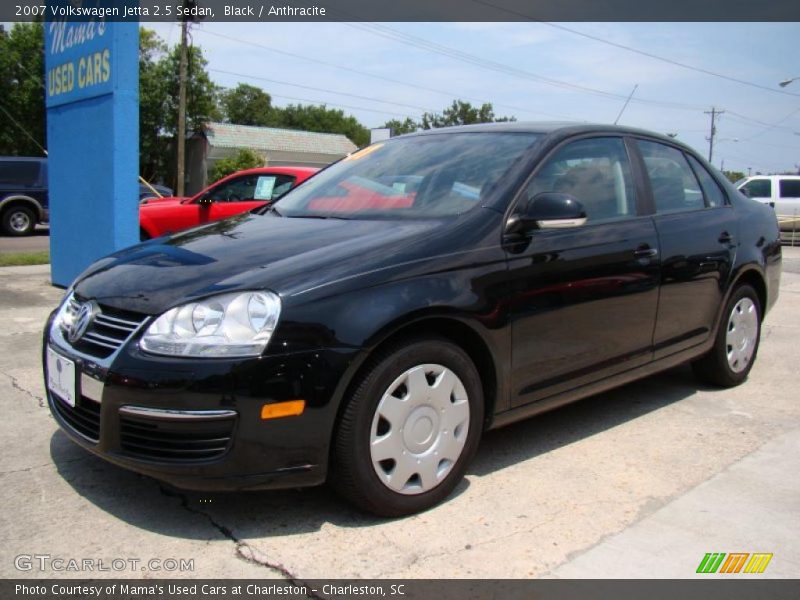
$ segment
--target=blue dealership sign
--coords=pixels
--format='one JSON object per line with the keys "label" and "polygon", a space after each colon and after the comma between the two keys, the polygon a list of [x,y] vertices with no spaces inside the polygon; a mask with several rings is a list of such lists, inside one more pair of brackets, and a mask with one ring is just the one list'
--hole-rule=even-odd
{"label": "blue dealership sign", "polygon": [[[50,209],[51,278],[54,284],[66,286],[91,263],[101,257],[139,241],[138,215],[138,53],[139,39],[138,22],[110,22],[101,18],[73,19],[56,17],[45,22],[45,60]],[[54,0],[48,4],[48,14],[53,14],[49,6],[101,5],[114,4],[103,0]]]}
{"label": "blue dealership sign", "polygon": [[112,28],[105,21],[93,22],[70,22],[62,20],[47,23],[48,40],[47,55],[49,60],[46,74],[47,88],[46,98],[48,107],[56,106],[88,98],[113,93],[112,65],[111,60]]}

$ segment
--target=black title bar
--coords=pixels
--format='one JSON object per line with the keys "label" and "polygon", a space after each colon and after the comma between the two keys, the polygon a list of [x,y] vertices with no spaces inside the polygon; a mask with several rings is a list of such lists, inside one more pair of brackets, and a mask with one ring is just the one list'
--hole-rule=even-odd
{"label": "black title bar", "polygon": [[294,0],[272,2],[260,0],[66,0],[62,2],[41,0],[3,0],[0,4],[0,21],[31,21],[39,18],[84,21],[104,19],[110,21],[167,22],[188,19],[210,22],[260,22],[281,21],[308,22],[367,21],[394,22],[490,22],[534,21],[611,22],[731,22],[744,21],[783,22],[800,21],[800,2],[796,0],[767,0],[759,3],[748,0],[436,0]]}

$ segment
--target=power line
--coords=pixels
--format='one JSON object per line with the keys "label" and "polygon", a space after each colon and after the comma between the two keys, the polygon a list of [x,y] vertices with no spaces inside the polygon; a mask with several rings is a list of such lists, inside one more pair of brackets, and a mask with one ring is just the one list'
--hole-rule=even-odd
{"label": "power line", "polygon": [[45,156],[49,155],[48,154],[47,150],[30,134],[26,128],[22,126],[4,106],[0,103],[0,108],[17,127],[38,147],[39,147]]}
{"label": "power line", "polygon": [[[330,102],[323,100],[281,95],[282,94],[270,94],[272,97],[316,104],[341,108],[346,108],[354,110],[361,110],[386,115],[407,117],[413,119],[413,116],[406,114],[380,110],[359,106],[350,105]],[[233,89],[235,88],[226,87],[222,86],[222,89]]]}
{"label": "power line", "polygon": [[359,95],[322,88],[314,87],[252,75],[233,72],[220,69],[209,68],[208,70],[212,72],[216,72],[243,78],[262,81],[304,89],[329,93],[365,100],[381,103],[416,109],[426,112],[433,112],[431,109],[414,105],[384,100],[372,97]]}
{"label": "power line", "polygon": [[[408,45],[420,48],[486,69],[564,89],[587,93],[613,99],[628,100],[628,94],[620,94],[552,78],[476,56],[445,45],[434,42],[375,23],[359,22],[361,23],[343,23],[351,27],[359,29]],[[684,103],[661,101],[642,98],[637,98],[630,101],[640,104],[647,104],[668,108],[697,111],[703,108],[698,105],[691,105]]]}
{"label": "power line", "polygon": [[531,21],[580,36],[604,44],[683,68],[729,81],[778,94],[800,97],[800,94],[785,91],[781,89],[773,88],[706,69],[665,57],[580,31],[555,23],[543,21],[522,13],[503,7],[498,6],[484,0],[470,0],[473,2],[521,17]]}
{"label": "power line", "polygon": [[[428,87],[348,67],[320,59],[286,51],[259,43],[203,29],[199,30],[204,34],[255,47],[279,54],[323,65],[329,67],[380,80],[408,87],[442,95],[451,99],[455,96],[474,102],[482,103],[486,100]],[[575,119],[575,117],[555,114],[504,104],[493,104],[495,106],[521,112],[559,118]]]}

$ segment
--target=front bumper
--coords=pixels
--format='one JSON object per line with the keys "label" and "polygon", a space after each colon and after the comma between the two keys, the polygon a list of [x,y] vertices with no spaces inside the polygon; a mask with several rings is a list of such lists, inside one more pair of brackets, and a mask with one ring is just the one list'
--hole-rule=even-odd
{"label": "front bumper", "polygon": [[[328,454],[338,403],[336,399],[340,383],[355,354],[352,349],[324,349],[247,359],[180,359],[147,355],[139,350],[136,335],[108,361],[94,361],[49,334],[52,316],[45,329],[43,364],[48,403],[55,420],[70,438],[91,452],[115,464],[155,478],[182,489],[201,490],[233,490],[300,487],[322,484],[326,477]],[[47,388],[47,347],[75,363],[75,408]],[[262,421],[261,408],[266,404],[299,399],[307,401],[302,415]]]}

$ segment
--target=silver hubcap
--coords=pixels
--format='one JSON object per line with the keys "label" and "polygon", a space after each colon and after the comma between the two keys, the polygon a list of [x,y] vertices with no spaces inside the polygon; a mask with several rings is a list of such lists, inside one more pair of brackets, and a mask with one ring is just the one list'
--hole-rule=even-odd
{"label": "silver hubcap", "polygon": [[732,311],[727,325],[726,342],[726,351],[728,363],[732,371],[738,373],[743,371],[751,361],[755,348],[758,332],[758,317],[756,307],[751,298],[743,298],[737,302]]}
{"label": "silver hubcap", "polygon": [[30,218],[26,213],[22,212],[15,212],[10,215],[9,222],[12,229],[18,232],[22,232],[27,230],[30,225]]}
{"label": "silver hubcap", "polygon": [[446,478],[462,453],[468,435],[470,414],[468,398],[463,382],[450,370],[439,364],[423,364],[411,368],[395,379],[381,398],[372,422],[370,440],[370,455],[375,472],[383,483],[392,490],[407,495],[419,494],[433,489]]}

